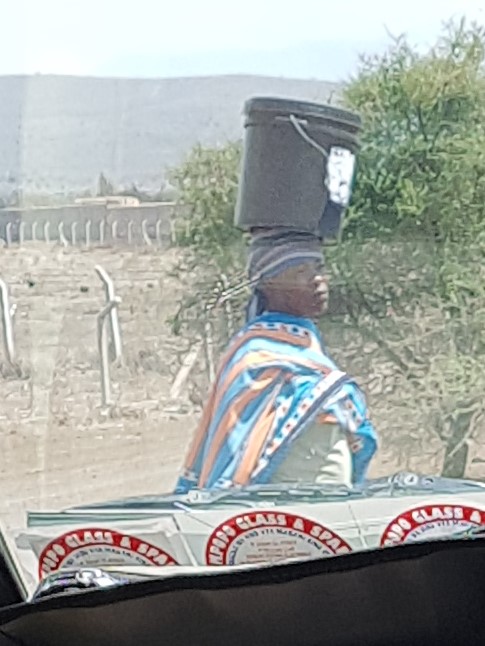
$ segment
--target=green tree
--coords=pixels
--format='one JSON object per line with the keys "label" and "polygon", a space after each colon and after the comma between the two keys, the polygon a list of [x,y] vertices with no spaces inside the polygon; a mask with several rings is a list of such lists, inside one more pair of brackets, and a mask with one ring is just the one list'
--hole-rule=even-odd
{"label": "green tree", "polygon": [[98,185],[97,196],[102,197],[110,196],[114,194],[114,189],[112,183],[108,181],[104,174],[102,172],[98,179]]}
{"label": "green tree", "polygon": [[[342,277],[347,293],[360,294],[360,307],[351,309],[354,325],[376,341],[379,350],[392,359],[402,378],[393,410],[400,410],[399,397],[411,402],[425,428],[422,433],[433,432],[442,443],[444,475],[463,477],[467,464],[469,440],[478,433],[485,414],[483,399],[485,349],[483,339],[485,234],[485,36],[483,27],[463,22],[446,24],[443,35],[429,52],[419,53],[402,37],[395,40],[383,56],[363,57],[359,71],[343,92],[346,104],[362,114],[363,126],[356,184],[344,235],[345,243],[338,251],[334,272]],[[362,245],[363,240],[378,239],[380,244]],[[393,249],[392,258],[384,252],[384,244]],[[392,317],[382,315],[391,304]]]}
{"label": "green tree", "polygon": [[344,98],[347,105],[359,112],[363,119],[362,146],[359,156],[359,168],[347,230],[348,235],[382,236],[399,233],[413,238],[417,236],[443,240],[473,239],[485,232],[485,86],[483,68],[485,57],[485,40],[483,28],[474,24],[469,27],[462,21],[447,25],[444,34],[430,51],[423,54],[412,48],[403,37],[396,39],[385,54],[377,56],[363,56],[358,74],[345,89]]}
{"label": "green tree", "polygon": [[237,193],[242,145],[237,142],[218,148],[204,148],[199,145],[194,148],[184,163],[172,173],[171,180],[177,193],[179,205],[183,206],[183,215],[176,223],[176,238],[178,243],[184,246],[191,246],[199,252],[217,259],[226,259],[227,253],[231,254],[231,247],[241,245],[242,233],[234,227],[234,210]]}
{"label": "green tree", "polygon": [[177,198],[177,218],[175,222],[175,241],[187,251],[184,260],[184,271],[192,273],[192,289],[182,297],[178,312],[171,322],[174,331],[202,338],[206,346],[206,358],[212,351],[216,355],[221,351],[234,329],[241,319],[243,294],[239,293],[237,299],[227,303],[225,308],[213,308],[218,296],[227,289],[243,280],[245,259],[245,236],[234,225],[234,212],[236,203],[242,147],[240,142],[229,142],[222,148],[204,148],[199,145],[193,149],[184,163],[172,172],[170,179]]}

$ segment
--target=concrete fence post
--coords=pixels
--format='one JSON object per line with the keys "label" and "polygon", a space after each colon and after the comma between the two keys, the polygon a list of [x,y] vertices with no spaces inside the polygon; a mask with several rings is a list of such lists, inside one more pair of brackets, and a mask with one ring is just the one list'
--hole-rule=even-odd
{"label": "concrete fence post", "polygon": [[[114,357],[115,362],[121,362],[122,358],[122,346],[121,335],[118,312],[118,307],[112,307],[109,309],[110,323],[110,334]],[[104,285],[106,305],[113,303],[119,304],[122,301],[116,296],[114,284],[111,278],[104,268],[99,265],[96,265],[95,270]]]}
{"label": "concrete fence post", "polygon": [[15,310],[10,305],[9,294],[7,284],[0,278],[0,304],[2,323],[2,332],[4,351],[5,356],[10,366],[15,366],[15,350],[13,330],[13,315]]}
{"label": "concrete fence post", "polygon": [[120,298],[116,297],[107,303],[99,313],[97,317],[97,339],[100,364],[101,400],[103,408],[112,405],[111,390],[111,382],[109,364],[109,358],[108,337],[106,327],[106,319],[115,310],[120,302]]}

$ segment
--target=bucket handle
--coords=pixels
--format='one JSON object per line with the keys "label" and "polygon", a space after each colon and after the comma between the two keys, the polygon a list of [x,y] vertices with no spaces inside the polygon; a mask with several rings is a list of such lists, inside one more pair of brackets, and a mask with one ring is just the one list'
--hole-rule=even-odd
{"label": "bucket handle", "polygon": [[306,123],[306,121],[302,121],[297,119],[294,114],[290,114],[289,119],[295,129],[300,136],[310,145],[322,154],[325,159],[328,159],[328,155],[327,151],[314,140],[310,136],[306,131],[302,125],[302,123]]}

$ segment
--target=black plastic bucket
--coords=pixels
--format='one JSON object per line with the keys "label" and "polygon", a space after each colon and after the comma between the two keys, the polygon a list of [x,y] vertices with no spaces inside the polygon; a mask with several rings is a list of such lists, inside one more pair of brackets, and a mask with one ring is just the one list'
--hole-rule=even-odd
{"label": "black plastic bucket", "polygon": [[[348,203],[353,176],[354,156],[358,146],[358,135],[361,125],[360,117],[350,112],[327,105],[283,99],[257,97],[247,101],[244,108],[245,120],[244,152],[235,217],[235,225],[243,230],[282,226],[318,234],[322,237],[334,236],[338,232],[341,218]],[[334,160],[345,160],[342,182],[334,173],[329,183],[329,160],[333,160],[330,165],[335,168]],[[339,198],[338,191],[332,190],[332,186],[344,186],[343,194]]]}

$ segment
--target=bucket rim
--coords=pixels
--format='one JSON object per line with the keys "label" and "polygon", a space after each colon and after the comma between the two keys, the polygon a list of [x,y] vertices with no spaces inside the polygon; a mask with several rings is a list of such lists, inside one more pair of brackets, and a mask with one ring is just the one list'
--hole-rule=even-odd
{"label": "bucket rim", "polygon": [[346,109],[326,104],[291,98],[268,96],[255,96],[246,100],[244,105],[243,112],[244,116],[249,118],[254,117],[257,112],[271,116],[288,116],[292,113],[295,117],[299,118],[317,121],[327,121],[340,122],[360,130],[362,126],[362,121],[359,115]]}

